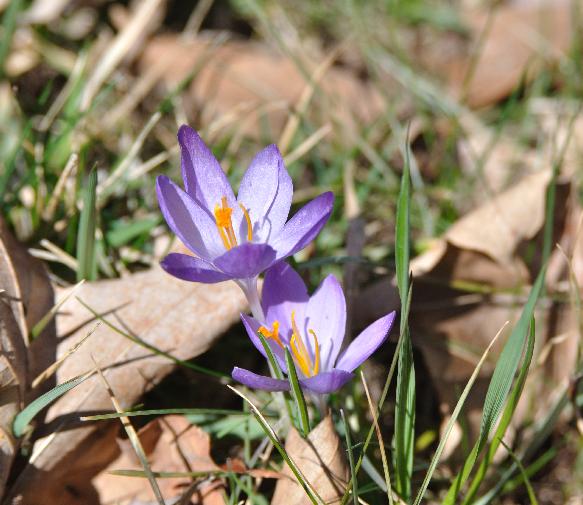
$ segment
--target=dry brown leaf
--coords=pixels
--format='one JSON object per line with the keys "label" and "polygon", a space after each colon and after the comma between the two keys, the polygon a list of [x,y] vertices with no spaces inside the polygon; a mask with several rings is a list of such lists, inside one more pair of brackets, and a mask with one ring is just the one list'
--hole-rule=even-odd
{"label": "dry brown leaf", "polygon": [[[200,428],[191,424],[184,416],[172,415],[153,420],[138,432],[153,472],[213,472],[220,469],[210,457],[210,436]],[[152,502],[156,499],[144,478],[118,476],[106,472],[113,470],[143,470],[131,446],[126,439],[118,442],[122,450],[120,456],[103,472],[94,479],[93,483],[99,496],[100,503],[114,503],[124,505],[134,502]],[[193,493],[190,503],[197,503],[207,505],[223,505],[222,482],[205,479],[197,479],[200,481]],[[159,478],[158,483],[162,494],[166,500],[180,496],[189,490],[194,479],[178,478]]]}
{"label": "dry brown leaf", "polygon": [[[531,239],[542,227],[544,220],[546,191],[551,175],[548,170],[528,176],[514,186],[458,220],[446,233],[443,238],[436,242],[428,253],[414,259],[411,263],[411,269],[415,277],[419,277],[436,267],[448,252],[448,246],[453,246],[459,250],[456,259],[450,267],[452,271],[451,276],[456,279],[487,283],[502,287],[511,287],[527,280],[527,270],[523,262],[517,255],[518,247],[523,241]],[[470,260],[463,256],[465,251],[473,252],[486,257],[484,262],[472,255]],[[504,269],[502,275],[495,276],[493,269]],[[494,260],[494,265],[488,269],[489,260]]]}
{"label": "dry brown leaf", "polygon": [[[509,320],[513,323],[518,319],[531,284],[538,273],[544,221],[544,210],[549,174],[540,172],[529,176],[460,219],[429,251],[413,260],[411,266],[414,277],[410,324],[414,343],[422,352],[441,401],[451,410],[457,401],[459,392],[468,380],[482,352],[499,329]],[[539,348],[558,335],[569,334],[553,345],[546,363],[540,369],[538,378],[529,382],[532,388],[525,396],[545,398],[544,388],[551,389],[571,374],[574,364],[577,328],[571,308],[558,302],[540,306],[537,316],[537,343]],[[574,258],[583,257],[583,251],[577,251],[574,239],[580,212],[569,195],[570,185],[566,182],[558,185],[555,215],[555,242],[562,243],[566,251],[575,251]],[[356,313],[366,321],[375,318],[393,308],[387,306],[388,300],[395,300],[395,287],[385,280],[372,287],[359,298]],[[488,363],[484,366],[467,402],[471,427],[478,431],[483,400],[496,357],[505,340],[504,334],[496,346]],[[556,252],[551,256],[547,286],[550,291],[558,289],[567,277],[566,263]],[[505,289],[523,289],[523,297],[504,292]],[[471,284],[487,288],[485,292],[467,290]],[[528,267],[523,254],[530,249]],[[536,404],[544,409],[542,400]]]}
{"label": "dry brown leaf", "polygon": [[[83,284],[76,296],[117,327],[180,359],[188,359],[205,352],[238,317],[246,306],[243,295],[234,283],[207,285],[183,282],[170,276],[157,267],[149,271],[134,274],[126,278]],[[21,495],[22,505],[39,503],[37,498],[43,495],[43,503],[91,503],[88,481],[113,460],[118,449],[113,442],[116,426],[106,422],[79,425],[78,414],[111,410],[110,399],[99,381],[93,377],[59,399],[48,411],[49,435],[36,441],[31,462],[21,474],[13,491],[14,496]],[[59,383],[93,368],[91,356],[96,358],[122,407],[128,408],[137,402],[141,395],[157,383],[174,368],[174,364],[166,358],[158,356],[118,334],[105,324],[101,324],[89,341],[63,363],[57,374]],[[86,335],[94,327],[95,317],[76,299],[69,299],[62,307],[57,318],[59,340],[58,357]]]}
{"label": "dry brown leaf", "polygon": [[[188,40],[172,35],[154,37],[145,48],[140,65],[145,70],[165,61],[168,71],[164,73],[164,84],[170,88],[175,87],[192,72],[196,70],[196,76],[189,90],[190,103],[193,109],[202,112],[201,124],[210,124],[218,118],[233,115],[246,134],[255,134],[260,131],[262,117],[267,118],[271,131],[280,132],[311,78],[304,75],[295,62],[274,52],[260,44],[242,41],[228,41],[218,46],[202,39]],[[330,68],[319,82],[324,93],[316,95],[315,101],[321,106],[333,111],[337,118],[348,125],[354,123],[355,119],[370,123],[383,109],[383,99],[374,89],[358,79],[353,73],[339,68]],[[307,72],[313,72],[315,67]]]}
{"label": "dry brown leaf", "polygon": [[[348,480],[349,472],[342,444],[336,432],[330,414],[311,431],[305,440],[296,430],[292,428],[286,440],[285,448],[290,457],[297,465],[303,474],[324,501],[326,503],[335,502],[343,496]],[[286,466],[282,472],[290,478],[278,481],[272,501],[272,505],[293,505],[311,504],[310,500],[301,486],[295,479],[290,469]]]}
{"label": "dry brown leaf", "polygon": [[31,257],[23,246],[16,241],[9,231],[4,220],[0,217],[0,392],[2,398],[0,409],[0,497],[2,494],[18,442],[13,439],[11,431],[12,421],[26,399],[29,381],[32,370],[50,359],[50,344],[54,342],[55,333],[53,325],[49,325],[32,346],[27,348],[28,337],[30,330],[48,311],[52,304],[52,289],[42,264]]}
{"label": "dry brown leaf", "polygon": [[[525,74],[531,78],[541,69],[542,63],[551,62],[555,64],[568,52],[575,32],[572,17],[574,3],[570,0],[534,0],[509,2],[494,7],[491,20],[486,10],[462,10],[462,20],[470,30],[470,43],[467,48],[467,53],[461,58],[454,58],[447,63],[440,58],[450,89],[459,97],[463,97],[470,106],[476,108],[490,105],[509,95],[519,85]],[[468,72],[471,71],[471,79],[466,83]],[[576,4],[582,5],[581,0],[576,0]],[[474,53],[478,51],[474,61]]]}

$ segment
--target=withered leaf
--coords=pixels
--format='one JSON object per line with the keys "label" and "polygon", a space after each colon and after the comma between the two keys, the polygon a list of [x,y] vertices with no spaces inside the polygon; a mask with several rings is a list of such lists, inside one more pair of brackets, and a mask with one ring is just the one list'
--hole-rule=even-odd
{"label": "withered leaf", "polygon": [[[111,324],[180,359],[189,359],[206,351],[239,316],[246,306],[243,295],[234,283],[207,285],[183,282],[155,267],[151,270],[134,274],[125,278],[84,284],[77,292],[77,297]],[[112,424],[105,422],[79,424],[79,415],[111,410],[111,402],[101,383],[94,377],[57,400],[47,413],[47,435],[36,442],[32,464],[27,466],[20,476],[13,491],[14,496],[20,495],[21,504],[38,503],[38,496],[53,497],[60,503],[81,503],[73,498],[84,494],[89,480],[112,460],[118,449],[112,442]],[[122,408],[128,408],[135,404],[143,393],[159,382],[176,365],[167,358],[157,355],[117,333],[105,324],[101,324],[89,340],[64,362],[56,375],[59,383],[93,368],[93,357],[102,368]],[[57,317],[59,339],[58,356],[62,355],[94,327],[96,317],[76,298],[71,298],[63,305]],[[51,477],[47,482],[47,472]]]}
{"label": "withered leaf", "polygon": [[[326,503],[334,502],[343,496],[348,480],[349,473],[345,455],[345,450],[336,432],[330,414],[308,434],[305,440],[293,427],[286,439],[285,448],[291,459],[295,462],[312,486]],[[280,479],[277,484],[271,505],[304,504],[308,505],[312,503],[302,488],[297,482],[290,469],[286,466],[282,472],[289,479]]]}

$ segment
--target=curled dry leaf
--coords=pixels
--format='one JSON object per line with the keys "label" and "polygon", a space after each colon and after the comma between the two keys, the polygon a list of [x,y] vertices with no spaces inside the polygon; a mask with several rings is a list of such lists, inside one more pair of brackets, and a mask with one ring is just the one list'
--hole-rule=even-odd
{"label": "curled dry leaf", "polygon": [[[422,351],[440,398],[449,411],[456,405],[458,392],[467,382],[483,350],[506,321],[517,322],[529,289],[541,266],[541,255],[545,217],[546,192],[550,178],[549,171],[530,175],[460,219],[427,252],[411,261],[414,283],[410,320],[411,333],[416,346]],[[576,353],[572,350],[578,334],[571,308],[559,301],[540,305],[537,315],[537,342],[540,347],[555,336],[566,332],[570,337],[555,343],[544,366],[538,371],[538,379],[529,381],[525,397],[544,399],[546,388],[552,388],[572,373]],[[570,184],[562,181],[557,188],[553,243],[561,243],[573,256],[573,264],[583,255],[580,240],[574,241],[573,234],[581,212],[570,195]],[[386,301],[394,298],[394,285],[385,281],[372,286],[360,298],[355,313],[367,320],[386,312]],[[483,400],[498,352],[504,343],[504,335],[492,352],[492,357],[482,370],[467,401],[471,428],[478,430]],[[559,288],[568,276],[566,264],[557,251],[551,256],[547,286],[550,292]],[[518,423],[526,410],[515,417]],[[542,400],[537,402],[537,407],[544,408]],[[512,324],[504,331],[508,336]]]}
{"label": "curled dry leaf", "polygon": [[[210,453],[211,448],[209,435],[200,428],[191,424],[184,416],[170,415],[151,421],[139,431],[139,436],[153,472],[215,472],[221,470],[212,459]],[[155,502],[155,497],[150,488],[145,483],[145,478],[120,476],[108,473],[113,470],[143,470],[128,440],[118,440],[121,452],[118,458],[103,472],[92,481],[99,496],[100,503],[115,503],[121,505],[138,502]],[[158,483],[163,496],[168,502],[187,493],[191,493],[191,500],[182,502],[209,505],[224,505],[222,480],[210,478],[193,478],[183,477],[159,478]]]}
{"label": "curled dry leaf", "polygon": [[34,369],[50,359],[50,344],[54,342],[55,334],[54,325],[48,325],[40,336],[40,340],[27,347],[30,329],[47,313],[52,304],[52,289],[42,264],[30,256],[22,245],[18,243],[10,233],[4,221],[0,216],[0,387],[2,399],[0,407],[0,497],[3,490],[18,443],[12,438],[11,427],[14,417],[27,399],[29,379]]}
{"label": "curled dry leaf", "polygon": [[[349,471],[345,456],[345,450],[339,437],[334,428],[331,416],[327,415],[308,435],[305,440],[293,427],[286,440],[285,448],[290,457],[296,464],[326,504],[338,501],[343,495],[348,481]],[[293,475],[290,469],[286,466],[282,472],[290,478],[278,480],[271,505],[305,504],[310,505],[311,501]]]}
{"label": "curled dry leaf", "polygon": [[[80,303],[79,299],[116,327],[180,359],[190,359],[206,351],[232,323],[238,320],[239,314],[246,307],[243,295],[234,283],[207,285],[183,282],[168,275],[158,268],[134,274],[125,278],[84,284],[79,289],[75,298],[69,299],[62,307],[57,318],[59,341],[58,356],[62,355],[89,332],[95,325],[95,316]],[[37,498],[43,495],[43,503],[79,504],[90,503],[94,492],[88,482],[114,459],[117,451],[114,441],[117,425],[105,422],[79,423],[79,415],[112,410],[110,399],[97,377],[93,377],[59,399],[49,410],[46,418],[48,435],[36,441],[31,462],[20,475],[12,492],[13,496],[18,496],[22,505],[39,503]],[[106,324],[101,324],[89,341],[64,362],[57,374],[59,384],[93,368],[93,357],[102,369],[122,407],[129,408],[137,402],[141,395],[167,375],[175,365],[167,358],[159,356],[119,334]]]}

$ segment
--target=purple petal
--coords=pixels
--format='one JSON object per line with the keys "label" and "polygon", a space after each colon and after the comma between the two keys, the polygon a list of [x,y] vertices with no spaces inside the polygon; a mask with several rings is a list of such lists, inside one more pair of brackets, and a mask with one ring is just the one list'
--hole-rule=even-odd
{"label": "purple petal", "polygon": [[234,278],[241,279],[252,278],[258,275],[269,267],[275,261],[275,251],[271,246],[264,244],[245,243],[231,249],[213,261],[214,265],[223,272]]}
{"label": "purple petal", "polygon": [[344,370],[353,371],[372,355],[376,350],[387,338],[395,318],[396,312],[394,311],[389,314],[379,319],[367,327],[348,347],[342,354],[336,363],[336,367]]}
{"label": "purple petal", "polygon": [[320,195],[300,209],[287,223],[282,230],[271,243],[277,252],[277,259],[279,260],[292,255],[304,248],[315,238],[330,217],[332,211],[334,198],[333,193],[328,192]]}
{"label": "purple petal", "polygon": [[341,349],[346,327],[346,304],[343,291],[338,281],[333,275],[329,275],[322,282],[308,303],[305,316],[306,320],[305,334],[309,343],[308,347],[312,350],[314,342],[308,331],[310,329],[314,331],[319,340],[320,350],[321,370],[327,370],[332,368]]}
{"label": "purple petal", "polygon": [[288,381],[260,375],[254,373],[248,370],[237,367],[234,367],[232,373],[233,379],[251,388],[269,391],[287,391],[290,389]]}
{"label": "purple petal", "polygon": [[165,176],[157,176],[156,187],[159,204],[163,215],[170,228],[182,241],[186,246],[198,256],[204,259],[209,259],[223,253],[224,249],[214,220],[185,192]]}
{"label": "purple petal", "polygon": [[188,281],[204,283],[215,283],[228,280],[232,277],[218,271],[209,263],[203,260],[188,255],[177,253],[171,253],[164,258],[160,263],[163,269],[168,273],[180,279]]}
{"label": "purple petal", "polygon": [[[267,355],[259,337],[257,335],[258,330],[261,325],[257,320],[250,316],[243,314],[241,314],[242,321],[250,339],[259,352],[267,359]],[[287,370],[285,363],[285,355],[283,349],[272,339],[268,338],[267,341],[280,367],[285,374]]]}
{"label": "purple petal", "polygon": [[330,371],[323,372],[307,379],[301,379],[299,382],[303,388],[315,393],[322,394],[331,393],[339,389],[350,380],[353,378],[354,374],[344,370],[338,369],[334,369]]}
{"label": "purple petal", "polygon": [[284,262],[280,262],[269,269],[265,276],[262,293],[262,304],[267,320],[271,322],[277,320],[280,324],[280,333],[285,343],[288,343],[291,332],[291,317],[292,311],[295,311],[298,324],[304,320],[305,309],[309,300],[308,291],[302,279],[294,269]]}
{"label": "purple petal", "polygon": [[[241,182],[238,195],[238,201],[243,204],[249,213],[253,228],[253,234],[254,240],[265,242],[278,234],[283,227],[287,219],[291,205],[293,189],[292,181],[285,167],[280,153],[276,145],[270,145],[257,154],[252,161]],[[242,222],[245,229],[240,231],[242,236],[246,230],[246,225]]]}
{"label": "purple petal", "polygon": [[181,149],[181,158],[182,174],[186,192],[202,207],[212,216],[215,205],[220,204],[222,196],[226,196],[230,207],[236,207],[236,202],[233,191],[227,178],[216,158],[202,140],[195,130],[186,125],[181,125],[178,134],[178,139]]}

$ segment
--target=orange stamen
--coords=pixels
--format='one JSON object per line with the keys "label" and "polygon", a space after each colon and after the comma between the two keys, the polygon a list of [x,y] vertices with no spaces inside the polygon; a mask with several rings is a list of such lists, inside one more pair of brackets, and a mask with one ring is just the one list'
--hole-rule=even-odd
{"label": "orange stamen", "polygon": [[247,238],[248,242],[252,242],[252,225],[250,217],[247,209],[240,203],[241,204],[239,204],[244,214],[246,220],[247,228]]}
{"label": "orange stamen", "polygon": [[221,205],[223,206],[215,205],[214,214],[217,228],[222,241],[226,249],[229,250],[233,247],[237,246],[237,241],[232,224],[232,215],[233,209],[228,206],[226,195],[221,198]]}
{"label": "orange stamen", "polygon": [[296,359],[296,361],[305,376],[311,376],[310,371],[310,363],[306,361],[306,357],[299,351],[297,344],[299,340],[301,343],[301,338],[297,337],[294,332],[290,340],[290,344],[292,353]]}
{"label": "orange stamen", "polygon": [[319,371],[320,363],[320,352],[319,343],[315,331],[311,329],[309,329],[310,334],[314,337],[315,347],[315,360],[313,370],[313,375],[317,375]]}
{"label": "orange stamen", "polygon": [[280,346],[283,350],[284,346],[279,336],[279,321],[274,321],[272,325],[272,330],[270,330],[264,326],[259,327],[258,332],[266,339],[270,338],[274,339],[279,346]]}

